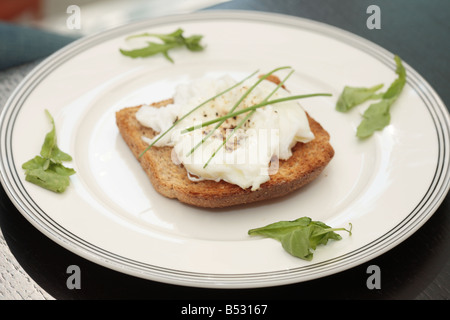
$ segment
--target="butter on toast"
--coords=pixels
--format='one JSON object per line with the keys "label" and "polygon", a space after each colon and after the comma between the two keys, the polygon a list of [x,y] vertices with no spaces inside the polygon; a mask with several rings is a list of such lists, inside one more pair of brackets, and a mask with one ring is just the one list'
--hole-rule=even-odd
{"label": "butter on toast", "polygon": [[[278,171],[270,176],[270,180],[261,185],[259,189],[252,191],[224,181],[203,180],[194,182],[189,179],[186,170],[182,165],[178,165],[173,162],[171,156],[172,147],[152,147],[140,157],[141,153],[149,146],[143,141],[142,136],[151,138],[159,134],[152,129],[142,126],[137,120],[135,115],[140,106],[123,108],[116,112],[116,123],[122,137],[142,167],[156,191],[168,198],[175,198],[184,203],[198,207],[217,208],[241,205],[284,196],[298,189],[312,181],[321,173],[334,156],[334,150],[329,142],[329,135],[322,126],[307,114],[311,130],[315,136],[313,140],[307,143],[298,142],[292,149],[292,156],[286,160],[280,160]],[[168,99],[151,105],[155,107],[161,107],[173,103],[173,99]]]}

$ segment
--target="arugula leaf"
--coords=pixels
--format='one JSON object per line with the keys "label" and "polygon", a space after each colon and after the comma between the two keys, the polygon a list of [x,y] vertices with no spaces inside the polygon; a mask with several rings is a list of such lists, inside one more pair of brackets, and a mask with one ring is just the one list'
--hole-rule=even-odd
{"label": "arugula leaf", "polygon": [[303,217],[292,221],[282,221],[270,224],[266,226],[249,230],[248,234],[252,236],[257,235],[274,239],[279,241],[287,252],[294,256],[304,260],[310,261],[313,257],[313,250],[316,250],[318,245],[326,245],[329,240],[340,240],[343,238],[334,231],[347,231],[351,236],[351,231],[344,228],[332,228],[320,221],[312,221],[312,219],[308,217]]}
{"label": "arugula leaf", "polygon": [[43,166],[39,166],[42,162],[46,162],[47,160],[38,156],[33,159],[24,164],[23,167],[26,171],[26,175],[25,180],[35,184],[52,191],[59,193],[64,192],[69,185],[70,181],[69,176],[75,173],[75,170],[65,167],[61,164],[50,164],[46,170]]}
{"label": "arugula leaf", "polygon": [[390,107],[393,102],[392,98],[387,100],[381,100],[380,102],[373,104],[364,112],[363,117],[364,117],[357,129],[356,135],[360,138],[364,138],[368,137],[373,134],[373,132],[377,130],[381,130],[385,127],[390,123]]}
{"label": "arugula leaf", "polygon": [[204,36],[198,35],[194,35],[187,38],[183,36],[183,29],[178,29],[170,34],[165,34],[145,33],[131,36],[126,39],[130,39],[140,37],[152,37],[160,39],[163,43],[159,43],[148,41],[147,43],[147,47],[132,50],[128,50],[120,49],[120,52],[124,55],[133,58],[143,57],[147,57],[155,55],[159,53],[163,54],[170,62],[174,63],[173,59],[168,55],[169,50],[179,47],[185,47],[191,51],[200,51],[205,48],[199,43]]}
{"label": "arugula leaf", "polygon": [[52,191],[60,193],[65,191],[70,183],[69,175],[70,176],[76,173],[74,169],[65,167],[62,163],[64,161],[71,161],[72,157],[58,148],[56,137],[56,130],[54,120],[48,110],[44,110],[50,119],[52,126],[51,131],[46,134],[44,142],[41,148],[40,156],[36,156],[22,165],[22,167],[25,171],[25,180]]}
{"label": "arugula leaf", "polygon": [[380,96],[375,93],[384,86],[380,84],[370,88],[358,87],[353,87],[345,86],[343,91],[339,97],[336,106],[336,110],[341,112],[345,112],[358,105],[370,99],[375,99]]}
{"label": "arugula leaf", "polygon": [[201,51],[205,48],[200,44],[200,42],[203,37],[204,36],[198,35],[193,35],[193,36],[186,38],[185,39],[185,44],[187,48],[191,51]]}
{"label": "arugula leaf", "polygon": [[356,135],[360,138],[366,138],[372,135],[374,131],[381,130],[390,123],[390,109],[392,105],[397,99],[399,97],[406,82],[406,71],[403,66],[401,60],[398,56],[395,56],[397,78],[390,86],[386,92],[384,93],[380,102],[370,105],[368,109],[364,112],[362,121],[358,127]]}
{"label": "arugula leaf", "polygon": [[406,71],[403,66],[400,57],[396,55],[394,59],[396,63],[396,73],[398,76],[396,80],[392,83],[386,92],[382,93],[375,93],[384,85],[380,84],[369,88],[359,87],[353,87],[345,86],[336,104],[336,110],[342,112],[346,112],[352,108],[368,100],[380,99],[381,100],[370,105],[363,115],[363,119],[357,129],[356,135],[360,138],[366,138],[372,135],[374,131],[381,130],[390,123],[390,108],[399,96],[406,82]]}
{"label": "arugula leaf", "polygon": [[52,162],[56,163],[60,163],[63,161],[71,161],[72,157],[66,153],[60,150],[57,145],[56,130],[54,120],[50,113],[46,109],[45,111],[51,122],[52,126],[52,131],[48,132],[46,136],[43,144],[40,153],[42,157],[48,159]]}

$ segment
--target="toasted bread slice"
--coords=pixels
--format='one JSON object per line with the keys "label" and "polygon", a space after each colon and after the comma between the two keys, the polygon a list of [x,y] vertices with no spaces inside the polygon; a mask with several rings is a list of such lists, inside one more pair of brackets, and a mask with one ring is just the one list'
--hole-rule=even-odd
{"label": "toasted bread slice", "polygon": [[[278,171],[255,192],[224,181],[218,181],[206,180],[194,182],[188,178],[186,169],[181,165],[176,165],[171,158],[172,147],[152,147],[140,157],[139,156],[148,146],[142,139],[142,135],[151,138],[159,134],[150,128],[142,126],[136,119],[135,114],[140,106],[123,108],[116,113],[116,123],[124,140],[140,163],[155,189],[161,194],[169,198],[175,198],[184,203],[199,207],[214,208],[227,207],[237,205],[241,205],[284,196],[314,180],[323,170],[334,156],[334,150],[329,142],[329,135],[322,126],[307,114],[311,130],[316,137],[309,143],[297,143],[292,149],[293,155],[285,161],[280,160]],[[172,103],[173,99],[168,99],[151,105],[155,107],[161,107]]]}

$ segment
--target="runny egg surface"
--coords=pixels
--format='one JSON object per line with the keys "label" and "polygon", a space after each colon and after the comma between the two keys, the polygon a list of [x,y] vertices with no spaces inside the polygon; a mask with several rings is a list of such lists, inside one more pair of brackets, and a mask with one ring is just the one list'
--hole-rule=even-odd
{"label": "runny egg surface", "polygon": [[[244,113],[232,118],[226,119],[220,127],[215,130],[217,123],[186,133],[181,133],[185,129],[226,115],[237,103],[245,93],[259,78],[255,77],[247,80],[242,84],[210,101],[178,123],[173,129],[156,142],[155,146],[173,146],[172,160],[178,164],[183,164],[187,171],[188,176],[193,182],[207,179],[218,181],[223,180],[245,189],[258,190],[262,184],[270,179],[270,175],[276,172],[279,159],[286,160],[292,155],[291,149],[298,142],[306,143],[314,139],[305,111],[297,101],[286,101],[256,109],[247,120],[248,113]],[[173,104],[158,108],[147,105],[143,105],[136,114],[136,118],[142,125],[153,129],[161,134],[167,130],[178,120],[202,103],[238,83],[231,76],[225,76],[217,79],[205,78],[195,80],[187,84],[178,85],[175,92]],[[271,81],[262,80],[234,110],[238,111],[261,102],[278,86]],[[280,87],[270,98],[271,100],[290,96],[289,92]],[[152,139],[141,137],[150,145],[159,135]],[[241,126],[236,128],[242,122]],[[195,151],[191,152],[196,147]]]}

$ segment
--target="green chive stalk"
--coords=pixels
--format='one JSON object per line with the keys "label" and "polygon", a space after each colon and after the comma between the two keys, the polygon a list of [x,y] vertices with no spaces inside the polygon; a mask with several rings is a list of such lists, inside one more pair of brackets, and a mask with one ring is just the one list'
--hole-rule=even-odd
{"label": "green chive stalk", "polygon": [[[288,67],[282,67],[276,68],[271,71],[258,79],[253,85],[253,86],[248,89],[235,104],[230,110],[228,114],[231,114],[241,103],[253,90],[260,83],[268,77],[277,71],[284,69],[291,68],[287,66]],[[188,156],[191,154],[210,137],[223,123],[226,119],[224,121],[220,120],[218,124],[201,140],[198,144],[191,149],[187,155]]]}
{"label": "green chive stalk", "polygon": [[154,141],[139,155],[139,158],[152,147],[164,136],[170,131],[179,123],[195,111],[209,102],[226,93],[243,83],[248,79],[254,76],[259,70],[257,70],[245,78],[229,88],[210,98],[206,100],[181,117],[181,118],[174,122],[174,124],[168,129],[164,132]]}
{"label": "green chive stalk", "polygon": [[314,94],[296,95],[267,101],[259,103],[254,105],[221,117],[205,122],[201,124],[189,127],[180,132],[182,133],[186,133],[221,121],[230,118],[237,116],[241,114],[249,112],[268,105],[288,101],[320,96],[333,96],[328,93],[316,93]]}
{"label": "green chive stalk", "polygon": [[[233,128],[231,132],[225,140],[214,152],[208,160],[204,165],[203,168],[206,168],[209,163],[221,148],[227,144],[229,140],[233,135],[256,111],[256,109],[251,111],[238,123],[238,125],[234,128]],[[272,96],[280,87],[284,85],[284,84],[294,71],[293,69],[277,86],[262,102],[265,102],[269,100]]]}

